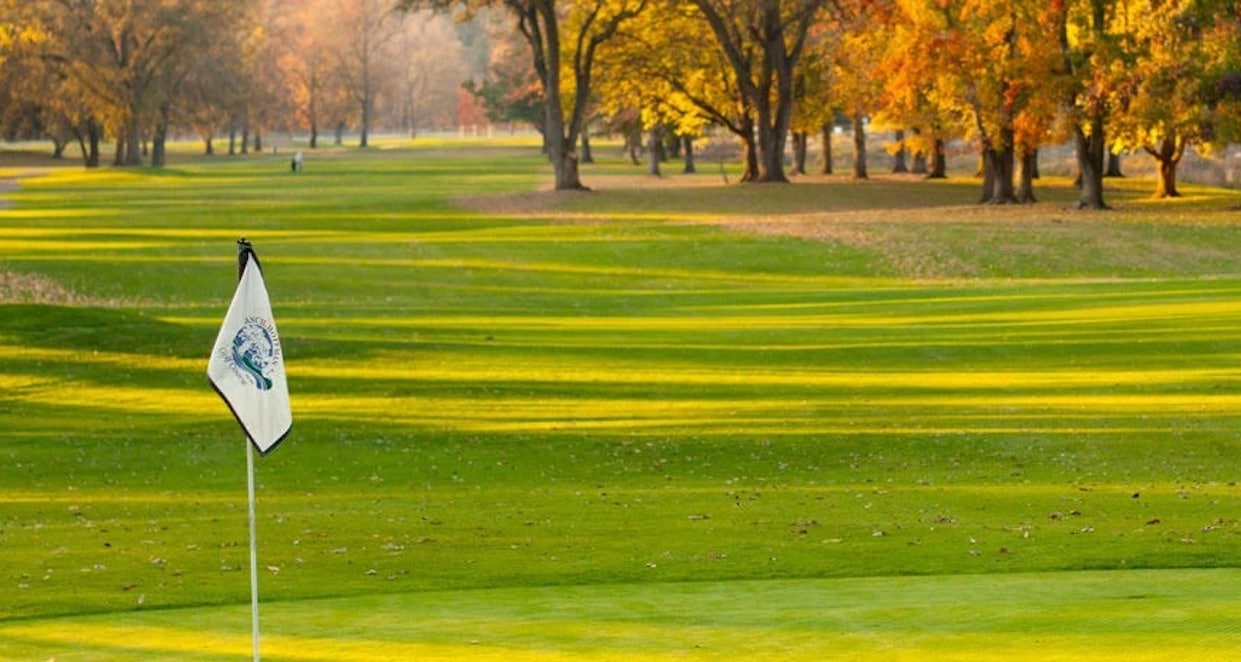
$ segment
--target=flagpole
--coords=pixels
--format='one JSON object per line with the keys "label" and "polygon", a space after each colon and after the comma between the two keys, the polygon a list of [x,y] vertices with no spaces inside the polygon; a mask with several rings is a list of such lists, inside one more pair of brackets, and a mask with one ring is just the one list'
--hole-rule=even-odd
{"label": "flagpole", "polygon": [[259,662],[260,656],[258,573],[257,538],[256,533],[255,478],[254,449],[247,436],[244,440],[247,452],[247,473],[249,513],[250,563],[252,644],[254,662]]}
{"label": "flagpole", "polygon": [[[252,650],[254,662],[260,662],[260,641],[257,538],[254,447],[247,434],[242,436],[246,449],[247,471],[250,581],[251,589],[251,612]],[[244,236],[237,240],[238,250],[238,281],[242,279],[252,246]]]}
{"label": "flagpole", "polygon": [[251,613],[253,660],[260,661],[260,647],[255,460],[255,453],[265,455],[288,435],[292,424],[282,352],[260,265],[250,243],[243,237],[237,240],[238,258],[238,285],[214,345],[207,367],[207,378],[245,432],[251,593]]}

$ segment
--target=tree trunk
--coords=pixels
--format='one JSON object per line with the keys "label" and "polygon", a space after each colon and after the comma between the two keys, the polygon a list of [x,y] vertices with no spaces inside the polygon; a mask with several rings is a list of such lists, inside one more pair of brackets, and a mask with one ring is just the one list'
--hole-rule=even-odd
{"label": "tree trunk", "polygon": [[1105,146],[1103,132],[1103,121],[1101,117],[1091,118],[1091,132],[1088,136],[1078,123],[1073,127],[1081,184],[1081,193],[1078,203],[1078,208],[1100,210],[1108,208],[1104,200],[1103,179]]}
{"label": "tree trunk", "polygon": [[758,175],[758,162],[757,149],[753,140],[747,141],[743,140],[742,150],[743,152],[743,171],[740,180],[742,182],[752,182],[757,181]]}
{"label": "tree trunk", "polygon": [[678,159],[682,158],[682,141],[680,136],[673,130],[665,130],[663,134],[663,152],[665,160],[669,161],[673,159]]}
{"label": "tree trunk", "polygon": [[894,173],[906,173],[910,171],[907,164],[907,156],[908,152],[905,146],[904,139],[904,130],[895,130],[895,140],[899,147],[894,156],[892,171]]}
{"label": "tree trunk", "polygon": [[343,145],[343,136],[346,126],[344,121],[338,121],[335,127],[334,134],[334,145],[339,146]]}
{"label": "tree trunk", "polygon": [[236,144],[237,140],[237,128],[235,120],[230,120],[229,126],[228,147],[227,156],[235,156],[237,152]]}
{"label": "tree trunk", "polygon": [[770,117],[764,117],[764,113],[760,111],[757,124],[758,134],[758,173],[756,178],[750,181],[761,183],[787,183],[788,179],[784,171],[784,147],[786,138],[783,132],[772,126],[772,121]]}
{"label": "tree trunk", "polygon": [[984,180],[982,192],[979,202],[983,204],[1010,204],[1016,202],[1017,198],[1013,182],[1015,159],[1011,146],[1002,149],[988,148],[984,150]]}
{"label": "tree trunk", "polygon": [[580,137],[581,155],[581,163],[594,163],[593,154],[589,137],[589,131],[583,130]]}
{"label": "tree trunk", "polygon": [[996,169],[994,161],[994,150],[988,148],[984,148],[981,153],[979,169],[982,177],[982,185],[978,200],[978,204],[987,204],[991,202],[995,187]]}
{"label": "tree trunk", "polygon": [[662,125],[656,125],[652,130],[652,140],[648,148],[655,153],[655,158],[661,163],[665,162],[669,160],[666,145],[663,139],[664,129]]}
{"label": "tree trunk", "polygon": [[158,117],[154,132],[152,144],[151,163],[152,167],[163,168],[166,164],[166,143],[171,114],[171,102],[166,101],[159,104]]}
{"label": "tree trunk", "polygon": [[[580,179],[578,155],[564,135],[550,130],[548,135],[551,161],[555,175],[555,190],[586,190]],[[556,131],[563,130],[560,126]]]}
{"label": "tree trunk", "polygon": [[822,125],[821,131],[822,151],[821,174],[828,175],[833,174],[833,158],[832,149],[833,125],[830,121]]}
{"label": "tree trunk", "polygon": [[548,101],[548,123],[546,137],[548,141],[549,155],[554,171],[555,181],[555,190],[586,190],[580,179],[578,156],[574,148],[574,142],[566,135],[563,114],[559,108],[559,94],[552,95],[556,98],[555,104],[558,108],[553,109]]}
{"label": "tree trunk", "polygon": [[309,145],[309,149],[317,149],[318,133],[317,126],[313,122],[310,128]]}
{"label": "tree trunk", "polygon": [[1163,138],[1156,149],[1146,149],[1156,159],[1158,166],[1158,177],[1155,197],[1160,199],[1180,196],[1176,183],[1177,169],[1184,151],[1184,142],[1173,136],[1168,136]]}
{"label": "tree trunk", "polygon": [[853,140],[854,149],[853,160],[853,175],[855,179],[868,179],[867,166],[866,141],[865,126],[863,122],[863,118],[861,114],[857,114],[852,118]]}
{"label": "tree trunk", "polygon": [[75,137],[78,144],[83,161],[85,162],[87,155],[87,148],[85,140],[85,136],[79,131],[75,129]]}
{"label": "tree trunk", "polygon": [[240,154],[245,155],[249,154],[250,132],[248,124],[242,126],[240,145]]}
{"label": "tree trunk", "polygon": [[263,148],[261,134],[261,130],[256,129],[254,133],[254,149],[255,153],[261,154]]}
{"label": "tree trunk", "polygon": [[927,176],[927,179],[943,179],[947,177],[946,147],[944,142],[941,138],[936,138],[933,143],[933,150],[930,171]]}
{"label": "tree trunk", "polygon": [[806,165],[808,146],[808,134],[804,132],[792,132],[793,163],[790,174],[801,175],[806,175]]}
{"label": "tree trunk", "polygon": [[758,181],[759,169],[758,149],[754,137],[754,119],[747,116],[742,118],[740,122],[742,131],[740,135],[742,146],[743,165],[744,169],[740,180],[745,183]]}
{"label": "tree trunk", "polygon": [[[920,147],[912,155],[910,171],[912,174],[928,175],[927,156],[925,150]],[[915,127],[912,131],[915,136],[921,136],[921,129]],[[920,146],[924,143],[917,141]]]}
{"label": "tree trunk", "polygon": [[137,111],[130,111],[129,118],[125,124],[125,148],[123,154],[122,165],[143,165],[143,131]]}
{"label": "tree trunk", "polygon": [[559,167],[554,167],[556,174],[556,190],[589,190],[581,183],[578,162],[576,151],[571,150],[562,150],[559,162]]}
{"label": "tree trunk", "polygon": [[1121,169],[1121,155],[1109,150],[1107,154],[1107,161],[1105,177],[1114,178],[1123,178],[1124,175]]}
{"label": "tree trunk", "polygon": [[683,149],[684,164],[683,173],[688,174],[696,173],[695,155],[694,153],[693,138],[685,136],[681,138]]}
{"label": "tree trunk", "polygon": [[125,150],[128,144],[127,137],[122,133],[116,139],[114,156],[112,164],[113,167],[122,167],[125,163]]}
{"label": "tree trunk", "polygon": [[1155,197],[1160,198],[1181,197],[1176,185],[1176,176],[1178,165],[1178,160],[1159,161],[1159,174],[1157,188]]}
{"label": "tree trunk", "polygon": [[212,156],[215,154],[213,142],[213,136],[208,136],[203,138],[205,145],[204,155],[208,156]]}
{"label": "tree trunk", "polygon": [[83,146],[83,153],[84,167],[88,169],[98,168],[100,165],[100,127],[92,120],[88,120],[85,127],[85,143]]}
{"label": "tree trunk", "polygon": [[156,127],[152,142],[151,159],[151,166],[155,168],[163,168],[166,164],[166,140],[167,130],[166,125]]}
{"label": "tree trunk", "polygon": [[1016,195],[1016,201],[1023,204],[1031,204],[1037,202],[1034,192],[1033,183],[1037,168],[1037,149],[1026,149],[1021,151],[1018,184]]}
{"label": "tree trunk", "polygon": [[648,174],[658,177],[661,176],[660,167],[660,154],[661,150],[660,145],[659,126],[654,126],[648,130],[648,166],[647,170]]}
{"label": "tree trunk", "polygon": [[912,154],[910,169],[910,174],[926,175],[929,173],[927,157],[925,151],[917,151]]}
{"label": "tree trunk", "polygon": [[995,201],[1000,204],[1008,204],[1018,202],[1014,183],[1016,172],[1016,140],[1015,131],[1010,124],[1000,129],[1000,137],[1003,145],[997,152],[997,188],[995,194]]}

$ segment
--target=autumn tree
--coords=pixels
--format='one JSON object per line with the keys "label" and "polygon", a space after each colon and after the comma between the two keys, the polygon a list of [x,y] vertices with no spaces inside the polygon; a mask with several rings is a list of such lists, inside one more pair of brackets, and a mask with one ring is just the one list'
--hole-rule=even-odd
{"label": "autumn tree", "polygon": [[952,100],[958,97],[952,76],[940,76],[941,69],[951,69],[952,36],[948,30],[948,14],[939,6],[920,0],[898,0],[887,48],[877,70],[877,77],[884,82],[880,116],[889,124],[911,127],[903,142],[913,155],[914,163],[912,171],[926,174],[927,178],[943,178],[947,176],[945,145],[947,140],[965,135],[955,120]]}
{"label": "autumn tree", "polygon": [[0,3],[0,137],[9,140],[47,137],[53,141],[53,158],[61,158],[68,143],[76,140],[81,148],[83,158],[91,168],[98,165],[100,131],[83,99],[81,89],[71,81],[52,63],[37,56],[43,45],[51,36],[36,18],[29,5],[19,5],[12,1]]}
{"label": "autumn tree", "polygon": [[[740,2],[656,2],[640,23],[631,24],[619,46],[625,64],[617,66],[617,73],[631,80],[630,87],[642,98],[659,100],[643,106],[646,127],[653,127],[652,118],[663,117],[679,125],[712,121],[737,137],[742,144],[743,182],[788,182],[783,165],[783,154],[791,121],[794,92],[794,66],[802,54],[813,17],[822,2],[779,2],[775,0],[744,0]],[[686,48],[687,43],[715,42],[715,48]]]}
{"label": "autumn tree", "polygon": [[1123,146],[1140,148],[1152,156],[1158,164],[1156,198],[1177,197],[1176,176],[1178,165],[1191,144],[1208,151],[1217,143],[1222,129],[1226,137],[1227,117],[1216,112],[1227,97],[1221,94],[1220,83],[1230,75],[1237,75],[1241,48],[1241,17],[1234,2],[1211,1],[1167,0],[1161,2],[1143,3],[1141,16],[1131,16],[1128,36],[1133,48],[1133,66],[1126,68],[1117,82],[1126,95],[1125,112],[1117,114],[1113,123],[1117,139]]}
{"label": "autumn tree", "polygon": [[[948,86],[937,96],[938,102],[955,111],[979,144],[983,165],[983,184],[979,202],[998,204],[1032,201],[1032,160],[1055,112],[1055,106],[1045,100],[1054,98],[1048,90],[1059,53],[1047,38],[1049,18],[1043,15],[1043,4],[1028,0],[997,4],[973,0],[964,0],[943,7],[948,34],[944,54]],[[1022,177],[1021,196],[1015,183],[1019,173]],[[1019,159],[1025,167],[1017,169]]]}
{"label": "autumn tree", "polygon": [[[166,166],[166,144],[172,126],[178,121],[183,122],[195,109],[189,98],[209,99],[222,90],[259,88],[264,91],[250,93],[250,98],[263,98],[267,87],[243,78],[241,74],[221,85],[219,81],[210,81],[202,75],[207,62],[218,66],[216,56],[225,51],[220,45],[231,43],[231,38],[242,33],[245,25],[253,25],[246,21],[249,8],[244,2],[226,6],[211,2],[203,2],[195,6],[195,14],[179,28],[178,47],[169,53],[163,65],[155,74],[150,113],[146,120],[144,129],[150,131],[151,147],[150,155],[153,168]],[[195,89],[201,85],[207,85],[207,90]]]}
{"label": "autumn tree", "polygon": [[744,110],[753,113],[753,126],[756,137],[757,171],[743,176],[744,181],[765,182],[787,182],[783,164],[784,152],[792,115],[795,67],[803,53],[809,31],[827,0],[691,0],[711,29],[717,46],[730,66]]}
{"label": "autumn tree", "polygon": [[791,124],[794,156],[794,173],[806,173],[805,163],[810,134],[819,133],[822,148],[820,174],[833,174],[832,141],[838,104],[833,94],[833,78],[835,56],[840,47],[842,33],[836,20],[818,20],[812,25],[807,38],[806,50],[795,71],[794,102]]}
{"label": "autumn tree", "polygon": [[392,91],[395,97],[389,112],[388,125],[400,127],[413,138],[419,125],[443,128],[454,124],[458,92],[461,84],[469,78],[468,65],[462,47],[449,17],[428,11],[423,11],[408,15],[393,43],[392,55],[397,76]]}
{"label": "autumn tree", "polygon": [[151,0],[131,0],[117,3],[91,3],[69,2],[45,3],[61,38],[47,55],[63,64],[69,76],[83,86],[101,112],[104,124],[117,139],[116,165],[142,165],[140,146],[144,129],[151,121],[159,101],[166,93],[166,86],[176,77],[169,74],[168,68],[187,42],[193,41],[189,34],[207,4],[189,0],[158,2]]}
{"label": "autumn tree", "polygon": [[[207,57],[202,49],[208,26],[216,27],[222,9],[220,4],[204,0],[129,0],[114,2],[90,2],[83,0],[42,0],[23,3],[10,3],[10,10],[21,10],[22,25],[33,26],[42,36],[36,47],[23,55],[49,68],[57,93],[44,89],[32,98],[49,106],[61,105],[62,116],[89,136],[90,152],[86,159],[88,166],[95,164],[100,127],[117,140],[116,165],[138,165],[142,163],[141,141],[154,130],[158,139],[158,129],[186,79],[187,62]],[[231,3],[230,9],[245,9],[247,2]]]}
{"label": "autumn tree", "polygon": [[392,3],[388,0],[337,0],[332,11],[336,39],[331,50],[337,58],[337,69],[346,91],[356,105],[360,134],[359,147],[369,147],[369,137],[376,100],[394,64],[385,54],[386,49],[400,32],[403,15],[392,11]]}
{"label": "autumn tree", "polygon": [[879,78],[884,80],[884,102],[881,115],[885,121],[913,128],[903,142],[932,158],[931,177],[945,175],[944,141],[962,135],[978,141],[983,176],[980,203],[1034,202],[1033,186],[1038,147],[1048,140],[1059,108],[1056,85],[1060,51],[1047,35],[1054,34],[1055,16],[1043,3],[1031,0],[997,3],[974,0],[897,0],[897,10]]}
{"label": "autumn tree", "polygon": [[1103,185],[1105,159],[1109,144],[1105,132],[1110,115],[1119,105],[1117,80],[1123,79],[1127,64],[1122,42],[1123,23],[1116,18],[1126,16],[1115,9],[1125,5],[1104,0],[1054,0],[1050,5],[1061,56],[1062,104],[1075,148],[1081,186],[1078,207],[1084,209],[1106,209]]}
{"label": "autumn tree", "polygon": [[317,149],[320,135],[327,127],[329,115],[333,115],[331,90],[338,87],[337,55],[330,48],[336,42],[329,33],[335,26],[323,19],[323,3],[304,0],[284,0],[282,11],[273,13],[271,28],[276,46],[275,58],[288,114],[285,120],[286,128],[299,128],[308,132],[308,147]]}
{"label": "autumn tree", "polygon": [[664,139],[670,140],[685,158],[684,172],[695,172],[693,142],[711,122],[729,126],[730,119],[716,108],[722,103],[726,106],[734,99],[731,95],[721,94],[714,75],[724,63],[710,51],[684,48],[685,41],[708,37],[706,27],[689,7],[666,3],[656,3],[622,29],[599,61],[600,73],[597,89],[601,107],[609,126],[625,135],[627,150],[634,164],[645,133],[648,147],[648,172],[658,174]]}
{"label": "autumn tree", "polygon": [[822,19],[813,23],[808,34],[805,49],[794,71],[794,87],[792,112],[790,120],[790,137],[792,152],[791,174],[806,175],[810,137],[819,134],[822,142],[821,174],[832,174],[831,151],[835,116],[838,109],[834,101],[833,82],[834,59],[839,48],[842,34],[837,21]]}
{"label": "autumn tree", "polygon": [[890,27],[894,11],[893,3],[886,0],[842,0],[835,3],[833,15],[841,33],[841,42],[833,57],[832,94],[852,123],[853,151],[853,175],[855,179],[868,179],[866,127],[881,106],[882,81],[877,74],[885,51],[892,35]]}

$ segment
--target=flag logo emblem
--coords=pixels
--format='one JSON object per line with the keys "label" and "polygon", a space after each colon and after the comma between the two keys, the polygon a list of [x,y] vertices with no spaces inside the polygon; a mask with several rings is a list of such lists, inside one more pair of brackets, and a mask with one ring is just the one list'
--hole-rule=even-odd
{"label": "flag logo emblem", "polygon": [[281,362],[280,348],[275,327],[270,320],[259,317],[248,317],[236,333],[230,347],[229,355],[222,357],[230,369],[245,383],[252,383],[259,391],[269,391],[273,386],[273,377]]}

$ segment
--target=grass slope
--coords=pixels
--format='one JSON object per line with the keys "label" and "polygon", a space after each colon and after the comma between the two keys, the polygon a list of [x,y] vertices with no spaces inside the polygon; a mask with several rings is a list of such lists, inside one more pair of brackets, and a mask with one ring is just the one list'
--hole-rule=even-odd
{"label": "grass slope", "polygon": [[[335,597],[395,620],[426,591],[507,588],[518,611],[526,601],[631,592],[638,603],[674,595],[688,615],[714,605],[681,581],[746,592],[787,584],[792,592],[855,589],[858,606],[924,587],[924,607],[891,610],[899,624],[942,632],[935,646],[972,648],[948,626],[930,624],[935,604],[962,599],[951,581],[1039,585],[1066,616],[1048,626],[1066,628],[1094,607],[1082,598],[1099,582],[1207,583],[1225,592],[1238,586],[1235,574],[1168,571],[1241,564],[1236,448],[1241,263],[1236,192],[1192,188],[1190,199],[1158,205],[1143,199],[1146,183],[1118,183],[1110,214],[1072,214],[1068,183],[1049,183],[1035,208],[977,210],[973,182],[805,180],[792,187],[723,187],[707,176],[640,180],[615,163],[586,171],[595,194],[533,192],[545,178],[536,157],[524,150],[449,151],[438,148],[314,154],[302,176],[290,176],[281,157],[195,162],[165,171],[57,171],[24,181],[0,219],[0,402],[0,584],[0,644],[39,653],[51,627],[93,623],[104,630],[196,613],[208,624],[247,600],[244,463],[238,431],[204,381],[205,357],[232,292],[235,237],[246,234],[262,256],[285,346],[296,421],[293,438],[259,466],[264,599],[297,613],[300,599]],[[1163,652],[1188,644],[1188,631],[1218,627],[1187,610]],[[745,596],[733,618],[763,622],[776,616]],[[625,656],[624,643],[592,644],[565,654]],[[1099,575],[1026,574],[1085,569],[1161,571]],[[803,619],[812,634],[838,627],[812,613]],[[355,622],[347,646],[366,646],[368,625]],[[880,653],[903,634],[868,638]],[[994,607],[1019,622],[1030,606]],[[1168,595],[1168,609],[1187,609],[1184,592]],[[879,584],[821,582],[826,578],[870,578]]]}

